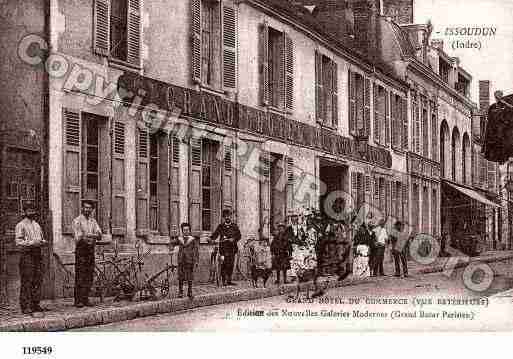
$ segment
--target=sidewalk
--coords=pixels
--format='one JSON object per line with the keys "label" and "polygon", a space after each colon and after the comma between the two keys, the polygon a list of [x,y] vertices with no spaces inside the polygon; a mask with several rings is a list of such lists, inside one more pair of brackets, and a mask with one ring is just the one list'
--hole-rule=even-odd
{"label": "sidewalk", "polygon": [[[199,307],[250,300],[282,295],[288,293],[295,293],[298,287],[295,283],[277,287],[271,278],[268,282],[268,288],[252,288],[248,281],[239,281],[235,287],[219,287],[209,284],[198,285],[194,289],[195,296],[192,301],[186,298],[176,298],[177,292],[177,287],[171,287],[171,298],[156,301],[136,302],[121,301],[121,302],[106,301],[91,308],[74,308],[72,299],[62,299],[51,301],[44,301],[41,305],[50,310],[40,318],[36,318],[18,313],[0,310],[0,331],[63,331],[69,329],[100,325],[160,314],[176,312]],[[410,275],[442,272],[447,262],[448,258],[439,258],[433,264],[423,265],[410,262]],[[342,282],[338,282],[335,277],[329,277],[320,281],[325,287],[329,288],[381,281],[390,277],[378,278],[373,277],[360,280],[354,280],[350,277]],[[479,257],[470,258],[470,262],[481,262],[485,263],[513,259],[513,251],[498,251],[496,252],[488,252]],[[452,257],[447,269],[451,269],[465,266],[469,259]],[[388,275],[393,274],[393,263],[387,262],[385,268]],[[301,284],[301,289],[305,290],[310,283]]]}

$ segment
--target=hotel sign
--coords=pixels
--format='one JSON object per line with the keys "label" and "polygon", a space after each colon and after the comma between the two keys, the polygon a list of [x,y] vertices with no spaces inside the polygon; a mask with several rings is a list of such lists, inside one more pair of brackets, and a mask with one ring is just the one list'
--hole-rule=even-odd
{"label": "hotel sign", "polygon": [[347,157],[360,161],[364,161],[380,167],[390,168],[392,164],[391,152],[367,144],[363,149],[358,147],[354,139],[338,135],[329,130],[290,119],[277,113],[267,112],[241,104],[229,101],[215,95],[173,85],[160,81],[127,72],[118,79],[118,93],[122,100],[128,104],[144,107],[148,106],[170,112],[178,108],[181,112],[181,116],[200,120],[247,132],[258,134],[280,141],[311,148],[329,153],[336,156]]}

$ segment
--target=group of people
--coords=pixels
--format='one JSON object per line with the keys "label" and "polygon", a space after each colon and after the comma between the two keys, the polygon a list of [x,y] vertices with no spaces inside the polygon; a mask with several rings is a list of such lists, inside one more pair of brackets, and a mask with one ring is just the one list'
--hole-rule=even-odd
{"label": "group of people", "polygon": [[[386,245],[391,245],[397,276],[401,276],[401,266],[404,277],[408,277],[407,254],[408,237],[404,232],[404,224],[397,220],[389,234],[382,219],[376,226],[367,221],[360,225],[351,242],[352,227],[353,221],[331,221],[319,213],[312,213],[299,221],[299,216],[295,215],[291,216],[289,226],[282,222],[276,225],[271,239],[259,233],[258,237],[249,248],[250,273],[253,284],[256,288],[258,279],[262,279],[265,286],[273,271],[275,272],[275,284],[288,283],[288,273],[291,269],[298,282],[314,280],[323,275],[338,275],[338,280],[344,280],[351,272],[358,277],[385,275],[383,265]],[[27,314],[45,310],[40,306],[42,274],[42,250],[47,244],[40,226],[35,220],[36,210],[33,203],[26,202],[23,207],[24,217],[15,227],[15,239],[21,254],[19,265],[21,282],[20,297],[20,306],[23,313]],[[83,201],[80,215],[72,221],[72,227],[75,244],[75,276],[74,305],[79,308],[92,305],[89,299],[94,277],[95,259],[95,246],[102,236],[101,228],[93,217],[94,205],[91,201]],[[232,279],[235,260],[241,235],[240,229],[232,219],[232,212],[226,208],[222,213],[223,220],[209,238],[218,245],[212,254],[221,260],[221,277],[223,285],[235,285]],[[191,235],[191,227],[187,222],[180,225],[181,233],[177,240],[178,250],[178,296],[183,298],[183,285],[187,283],[187,297],[193,298],[194,269],[199,265],[199,239]],[[354,260],[351,266],[350,259],[351,247]]]}
{"label": "group of people", "polygon": [[381,219],[375,226],[370,221],[364,222],[358,228],[354,237],[354,259],[353,274],[359,277],[374,276],[384,276],[384,263],[386,246],[390,246],[395,266],[395,276],[400,278],[402,269],[402,275],[408,278],[408,271],[407,254],[409,238],[408,234],[404,232],[405,225],[400,221],[396,221],[389,232],[385,226],[386,222],[385,219]]}

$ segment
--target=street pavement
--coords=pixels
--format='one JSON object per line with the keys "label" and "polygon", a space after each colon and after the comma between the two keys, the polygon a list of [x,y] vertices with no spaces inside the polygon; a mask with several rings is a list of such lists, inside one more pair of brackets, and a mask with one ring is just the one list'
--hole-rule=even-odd
{"label": "street pavement", "polygon": [[[428,330],[511,330],[513,326],[513,303],[510,295],[502,296],[496,294],[513,289],[513,259],[488,264],[495,274],[490,288],[479,293],[468,289],[463,280],[464,268],[456,269],[450,277],[445,273],[416,274],[408,278],[385,277],[372,281],[330,289],[323,296],[312,301],[303,296],[292,300],[288,294],[255,300],[215,305],[109,324],[100,326],[77,329],[83,331],[206,331],[317,330],[329,331],[382,330],[386,329],[423,331]],[[471,303],[465,301],[474,299]]]}

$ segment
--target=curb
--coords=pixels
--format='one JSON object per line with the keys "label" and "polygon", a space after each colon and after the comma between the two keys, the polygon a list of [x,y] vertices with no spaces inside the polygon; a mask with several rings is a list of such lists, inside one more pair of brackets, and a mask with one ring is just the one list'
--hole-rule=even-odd
{"label": "curb", "polygon": [[[195,297],[192,301],[188,299],[170,299],[147,302],[134,303],[123,307],[101,309],[83,313],[66,314],[60,317],[54,317],[28,320],[23,322],[6,323],[5,325],[0,325],[0,332],[44,332],[63,331],[67,330],[107,324],[162,314],[173,313],[196,308],[273,297],[296,292],[297,284],[288,284],[280,287],[240,289],[232,292],[206,294]],[[436,265],[432,267],[416,270],[417,274],[431,274],[460,268],[472,263],[489,263],[513,259],[513,254],[484,258],[479,257],[459,259],[453,264]],[[319,280],[327,290],[343,286],[357,285],[367,283],[372,283],[372,281],[362,280],[341,283],[335,279]],[[311,283],[302,283],[298,286],[303,291],[311,287]]]}

